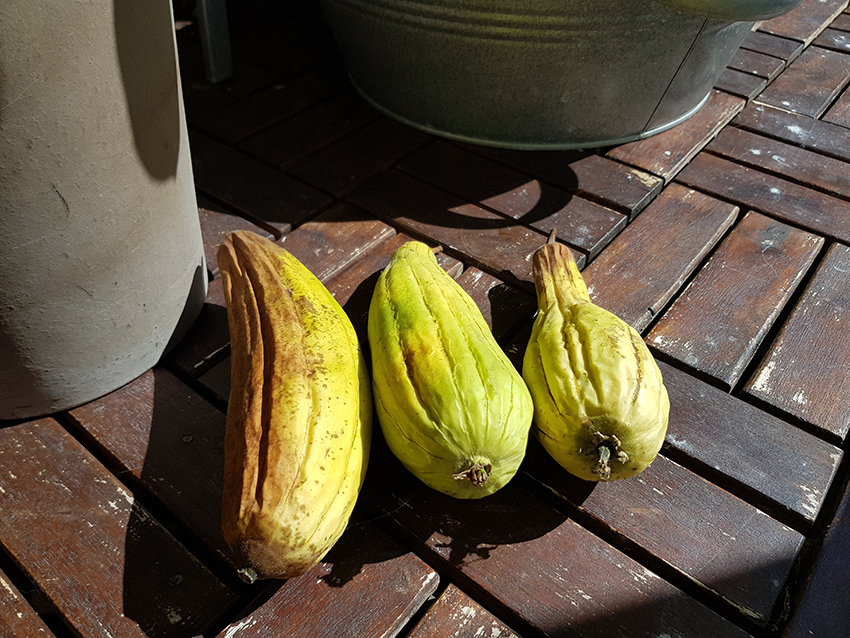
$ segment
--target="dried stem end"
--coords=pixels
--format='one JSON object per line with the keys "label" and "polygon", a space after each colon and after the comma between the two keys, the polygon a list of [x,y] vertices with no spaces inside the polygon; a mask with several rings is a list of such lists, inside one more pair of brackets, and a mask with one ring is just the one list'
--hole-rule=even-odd
{"label": "dried stem end", "polygon": [[611,467],[610,462],[612,457],[618,462],[624,464],[628,462],[629,458],[627,453],[620,449],[620,440],[615,436],[595,432],[593,436],[595,445],[595,452],[598,457],[598,461],[592,471],[602,480],[609,480],[611,475]]}
{"label": "dried stem end", "polygon": [[491,464],[484,464],[476,462],[471,467],[464,471],[453,475],[453,478],[457,480],[468,480],[474,485],[480,487],[485,485],[490,475],[492,468]]}

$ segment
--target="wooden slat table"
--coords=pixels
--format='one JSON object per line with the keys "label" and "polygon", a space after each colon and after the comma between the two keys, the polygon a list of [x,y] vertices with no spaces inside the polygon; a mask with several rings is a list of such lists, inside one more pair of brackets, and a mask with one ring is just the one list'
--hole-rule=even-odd
{"label": "wooden slat table", "polygon": [[[229,7],[235,76],[213,86],[204,80],[198,27],[182,28],[177,35],[209,284],[207,302],[189,334],[156,367],[107,396],[71,410],[21,422],[0,422],[0,635],[12,638],[193,637],[617,638],[838,638],[850,627],[850,460],[850,374],[850,13],[847,0],[806,0],[788,15],[757,24],[697,115],[658,136],[612,148],[537,152],[505,150],[440,139],[393,121],[367,104],[351,86],[319,7],[310,0],[280,3],[254,1]],[[322,280],[347,312],[365,346],[369,302],[377,277],[397,248],[413,238],[441,248],[438,263],[472,296],[510,360],[520,367],[536,308],[530,258],[553,228],[575,255],[595,302],[617,314],[642,334],[661,367],[671,401],[670,426],[660,456],[644,473],[622,482],[591,484],[570,476],[532,439],[520,472],[505,489],[481,501],[457,501],[427,488],[404,469],[376,430],[367,478],[349,527],[322,563],[307,575],[285,581],[243,582],[219,527],[225,417],[230,388],[230,344],[216,250],[225,232],[250,229],[288,248]]]}

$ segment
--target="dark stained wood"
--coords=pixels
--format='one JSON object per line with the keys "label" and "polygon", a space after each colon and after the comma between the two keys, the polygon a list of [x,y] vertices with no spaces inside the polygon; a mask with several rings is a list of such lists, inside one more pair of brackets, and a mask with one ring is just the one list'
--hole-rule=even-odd
{"label": "dark stained wood", "polygon": [[778,138],[793,144],[850,162],[850,130],[830,123],[763,105],[751,104],[734,119],[734,124],[748,130]]}
{"label": "dark stained wood", "polygon": [[844,31],[850,31],[850,14],[845,9],[845,12],[839,15],[830,23],[829,28]]}
{"label": "dark stained wood", "polygon": [[846,605],[850,597],[850,579],[846,578],[845,568],[850,560],[850,490],[845,489],[836,514],[825,536],[821,550],[815,561],[813,569],[806,580],[802,598],[795,607],[795,611],[786,630],[782,635],[783,638],[808,638],[812,636],[839,636],[845,633],[850,619],[850,606]]}
{"label": "dark stained wood", "polygon": [[336,197],[341,197],[392,165],[408,154],[429,141],[431,136],[406,126],[386,117],[382,116],[366,126],[347,135],[299,161],[288,170],[300,179]]}
{"label": "dark stained wood", "polygon": [[850,129],[850,92],[846,90],[839,96],[826,113],[822,116],[822,120]]}
{"label": "dark stained wood", "polygon": [[623,214],[557,188],[479,156],[438,141],[399,164],[400,168],[466,201],[482,205],[515,219],[520,223],[547,233],[553,228],[557,228],[558,238],[587,253],[591,259],[625,226],[627,219]]}
{"label": "dark stained wood", "polygon": [[478,306],[497,340],[514,331],[517,324],[531,318],[538,308],[535,296],[525,291],[504,283],[498,279],[476,268],[472,267],[465,270],[457,279],[458,284],[471,296]]}
{"label": "dark stained wood", "polygon": [[760,94],[768,84],[768,79],[746,72],[727,67],[713,87],[732,95],[751,100]]}
{"label": "dark stained wood", "polygon": [[274,227],[280,234],[284,234],[331,204],[331,197],[233,148],[220,143],[204,135],[192,134],[190,138],[196,187],[203,193],[211,198],[224,202],[235,209],[247,219]]}
{"label": "dark stained wood", "polygon": [[394,524],[406,540],[467,593],[493,611],[516,632],[525,635],[645,638],[678,633],[695,638],[708,637],[729,638],[747,635],[606,542],[557,511],[550,508],[512,482],[494,494],[479,500],[455,500],[424,486],[393,459],[388,459],[380,476],[375,471],[361,497],[384,513],[383,519]]}
{"label": "dark stained wood", "polygon": [[451,583],[408,635],[408,638],[430,638],[437,636],[444,638],[521,638],[503,623]]}
{"label": "dark stained wood", "polygon": [[184,375],[193,377],[203,372],[223,355],[229,345],[230,340],[224,296],[220,278],[209,282],[207,298],[192,328],[173,348],[164,358],[164,363],[174,368]]}
{"label": "dark stained wood", "polygon": [[[351,194],[349,201],[410,234],[429,237],[463,260],[511,283],[533,290],[530,255],[546,241],[545,234],[518,225],[508,218],[474,205],[399,173],[388,172]],[[576,258],[581,266],[584,262],[584,256],[577,253]]]}
{"label": "dark stained wood", "polygon": [[359,638],[369,636],[395,637],[437,587],[439,580],[437,573],[405,548],[370,523],[354,521],[321,563],[305,575],[287,581],[270,597],[254,610],[231,623],[219,634],[219,638],[266,638],[270,636],[285,636],[293,638]]}
{"label": "dark stained wood", "polygon": [[850,199],[850,163],[842,161],[738,128],[728,126],[708,145],[707,150],[739,163],[765,170],[846,199]]}
{"label": "dark stained wood", "polygon": [[593,301],[617,315],[639,331],[643,331],[684,283],[736,219],[738,208],[676,184],[672,184],[596,258],[582,273]]}
{"label": "dark stained wood", "polygon": [[799,41],[777,36],[761,31],[753,31],[747,37],[743,43],[742,48],[750,50],[781,59],[787,64],[796,59],[805,48],[803,43]]}
{"label": "dark stained wood", "polygon": [[311,153],[378,117],[377,112],[370,106],[353,90],[349,89],[309,108],[244,140],[239,147],[283,169],[284,169]]}
{"label": "dark stained wood", "polygon": [[791,11],[781,16],[760,23],[758,27],[760,31],[800,41],[807,45],[837,16],[847,7],[847,0],[804,0],[801,4]]}
{"label": "dark stained wood", "polygon": [[735,385],[763,339],[824,243],[822,238],[750,211],[722,243],[705,266],[649,333],[646,341],[660,353],[682,362],[699,373],[709,376],[722,388],[729,389]]}
{"label": "dark stained wood", "polygon": [[815,40],[814,43],[816,46],[841,52],[850,52],[850,35],[845,31],[830,28],[826,28]]}
{"label": "dark stained wood", "polygon": [[850,429],[850,411],[846,402],[837,398],[850,396],[850,377],[847,372],[846,354],[850,338],[847,323],[850,319],[850,247],[834,243],[827,253],[806,290],[765,357],[743,390],[748,396],[802,420],[833,439],[844,439]]}
{"label": "dark stained wood", "polygon": [[4,573],[0,570],[0,630],[5,638],[54,638],[54,634],[50,631],[48,627]]}
{"label": "dark stained wood", "polygon": [[40,588],[73,630],[85,638],[101,638],[105,635],[128,637],[194,636],[202,632],[236,600],[234,594],[134,500],[133,495],[53,419],[43,419],[0,430],[0,443],[4,471],[0,475],[0,543],[27,575]]}
{"label": "dark stained wood", "polygon": [[115,465],[118,473],[151,493],[204,542],[226,560],[230,560],[230,554],[220,532],[221,513],[220,506],[224,468],[223,450],[225,415],[166,370],[155,368],[124,387],[100,399],[71,411],[69,415],[91,443]]}
{"label": "dark stained wood", "polygon": [[345,204],[339,204],[283,237],[279,243],[296,257],[318,278],[324,282],[343,270],[374,248],[394,236],[396,232],[393,228],[364,212]]}
{"label": "dark stained wood", "polygon": [[731,69],[765,78],[769,81],[773,80],[785,67],[785,61],[779,58],[743,48],[740,48],[736,53],[733,59],[728,66]]}
{"label": "dark stained wood", "polygon": [[284,79],[264,90],[245,97],[234,103],[198,117],[193,123],[205,132],[229,144],[234,144],[259,131],[329,97],[347,88],[349,84],[343,68],[338,63],[325,66],[314,67],[292,77]]}
{"label": "dark stained wood", "polygon": [[235,215],[200,207],[199,215],[206,261],[208,271],[213,277],[218,275],[217,251],[224,235],[235,230],[249,230],[270,239],[274,239],[273,235],[249,221]]}
{"label": "dark stained wood", "polygon": [[710,93],[708,101],[699,111],[684,122],[660,134],[613,148],[607,152],[607,156],[641,168],[668,181],[672,179],[743,107],[746,100],[714,90]]}
{"label": "dark stained wood", "polygon": [[826,236],[831,236],[843,241],[850,241],[850,203],[755,169],[749,168],[703,152],[689,164],[678,177],[679,181],[686,185],[762,212],[784,221]]}
{"label": "dark stained wood", "polygon": [[612,533],[624,537],[655,556],[677,572],[724,599],[746,616],[761,625],[767,624],[775,603],[779,598],[804,540],[802,535],[663,456],[659,457],[637,477],[625,480],[590,484],[573,477],[545,455],[541,446],[532,445],[529,453],[535,480],[568,500]]}
{"label": "dark stained wood", "polygon": [[666,440],[667,453],[701,473],[712,475],[730,490],[788,524],[807,530],[820,512],[843,455],[841,449],[744,402],[673,367],[661,362],[660,367],[670,398],[670,417]]}
{"label": "dark stained wood", "polygon": [[777,78],[759,95],[758,101],[775,107],[813,117],[819,117],[847,84],[850,79],[850,56],[831,50],[815,47],[811,47],[805,51]]}

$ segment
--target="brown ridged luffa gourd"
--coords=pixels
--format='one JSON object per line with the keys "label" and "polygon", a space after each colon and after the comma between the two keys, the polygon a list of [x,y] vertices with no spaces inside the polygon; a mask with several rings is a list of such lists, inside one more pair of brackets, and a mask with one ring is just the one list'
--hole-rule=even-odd
{"label": "brown ridged luffa gourd", "polygon": [[231,385],[226,424],[222,520],[223,536],[244,566],[239,572],[245,580],[295,577],[309,570],[320,561],[345,530],[364,478],[370,445],[372,410],[370,381],[358,338],[347,315],[322,283],[301,262],[280,246],[252,232],[238,231],[227,235],[218,251],[231,340]]}

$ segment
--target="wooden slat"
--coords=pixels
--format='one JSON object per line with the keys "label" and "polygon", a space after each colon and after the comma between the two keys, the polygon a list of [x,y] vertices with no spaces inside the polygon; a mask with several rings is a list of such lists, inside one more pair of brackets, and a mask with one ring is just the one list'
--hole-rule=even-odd
{"label": "wooden slat", "polygon": [[188,376],[197,376],[218,360],[228,348],[230,340],[224,296],[220,278],[209,282],[208,292],[205,302],[192,328],[174,347],[164,358],[163,362]]}
{"label": "wooden slat", "polygon": [[830,24],[830,28],[839,30],[844,31],[850,31],[850,14],[845,9],[845,12],[837,16]]}
{"label": "wooden slat", "polygon": [[762,212],[789,223],[823,235],[834,237],[843,241],[850,241],[850,203],[755,169],[749,168],[703,152],[689,164],[678,177],[679,181],[689,186]]}
{"label": "wooden slat", "polygon": [[677,369],[661,362],[660,367],[670,398],[670,416],[665,448],[671,456],[694,467],[701,474],[709,474],[728,488],[784,522],[805,530],[812,524],[820,511],[843,456],[841,449],[744,402]]}
{"label": "wooden slat", "polygon": [[54,638],[54,634],[50,631],[48,627],[4,573],[0,570],[0,631],[4,638]]}
{"label": "wooden slat", "polygon": [[468,146],[468,150],[491,157],[531,176],[573,193],[579,194],[634,218],[661,190],[663,183],[658,177],[601,156],[580,151],[523,151]]}
{"label": "wooden slat", "polygon": [[378,117],[378,113],[350,88],[244,140],[240,145],[242,149],[282,169],[286,168],[308,155]]}
{"label": "wooden slat", "polygon": [[113,393],[70,412],[70,416],[85,435],[117,467],[117,471],[154,495],[197,536],[225,560],[231,560],[231,554],[222,537],[220,504],[223,480],[223,450],[225,415],[166,370],[155,368]]}
{"label": "wooden slat", "polygon": [[730,389],[735,385],[763,339],[823,244],[822,238],[789,226],[750,211],[723,242],[706,265],[650,332],[647,337],[648,343],[658,351],[713,379],[721,388]]}
{"label": "wooden slat", "polygon": [[297,258],[318,278],[324,282],[352,265],[355,261],[395,235],[393,228],[362,211],[345,204],[339,204],[321,214],[282,238],[279,243]]}
{"label": "wooden slat", "polygon": [[382,512],[385,520],[394,524],[409,544],[442,569],[463,590],[494,611],[519,634],[555,636],[578,635],[591,637],[646,638],[678,633],[692,637],[738,638],[747,634],[675,588],[648,569],[511,482],[494,494],[479,500],[452,499],[424,486],[391,457],[368,479],[363,497]]}
{"label": "wooden slat", "polygon": [[750,50],[781,59],[787,64],[797,58],[804,49],[803,43],[799,41],[773,35],[765,32],[758,31],[754,31],[750,33],[742,44],[742,48]]}
{"label": "wooden slat", "polygon": [[648,138],[616,147],[608,151],[607,156],[641,168],[668,181],[674,177],[699,151],[709,141],[743,108],[745,100],[717,91],[711,91],[708,101],[695,115],[678,126]]}
{"label": "wooden slat", "polygon": [[431,136],[382,116],[372,123],[345,136],[294,164],[289,170],[296,177],[336,197],[341,197],[394,164],[403,157],[431,140]]}
{"label": "wooden slat", "polygon": [[437,636],[444,638],[521,638],[503,623],[451,583],[408,635],[408,638],[430,638]]}
{"label": "wooden slat", "polygon": [[783,638],[809,638],[813,636],[840,636],[845,634],[850,620],[850,606],[846,605],[850,597],[850,580],[846,576],[846,567],[850,560],[850,490],[845,489],[837,511],[825,536],[821,550],[815,560],[813,570],[806,580],[802,598],[794,607],[794,613],[787,628],[783,634]]}
{"label": "wooden slat", "polygon": [[754,103],[742,111],[734,121],[734,124],[748,130],[778,138],[793,144],[850,162],[850,130],[821,120],[815,120],[809,117]]}
{"label": "wooden slat", "polygon": [[759,102],[812,117],[819,117],[828,107],[850,80],[850,56],[831,50],[815,47],[811,47],[805,51],[775,80],[758,97]]}
{"label": "wooden slat", "polygon": [[439,579],[435,571],[371,523],[353,522],[321,563],[305,575],[287,581],[270,597],[249,613],[232,622],[219,634],[219,638],[266,638],[270,636],[286,636],[290,638],[359,638],[367,636],[395,637],[438,586]]}
{"label": "wooden slat", "polygon": [[196,132],[190,136],[195,184],[198,189],[209,197],[222,201],[237,210],[247,219],[274,227],[280,234],[284,234],[331,204],[331,198],[318,190],[298,181],[243,153]]}
{"label": "wooden slat", "polygon": [[850,200],[850,163],[835,159],[770,138],[752,133],[740,128],[727,127],[708,145],[707,150],[739,163],[766,170],[786,178]]}
{"label": "wooden slat", "polygon": [[309,69],[292,77],[283,80],[264,90],[242,98],[234,103],[210,113],[202,115],[195,119],[194,124],[205,132],[229,144],[234,144],[259,131],[329,97],[346,89],[349,85],[343,66],[336,64],[328,64]]}
{"label": "wooden slat", "polygon": [[[474,205],[399,173],[388,172],[351,194],[349,201],[410,234],[428,237],[465,261],[509,282],[533,290],[530,255],[545,242],[545,234],[515,224],[512,220]],[[582,266],[585,257],[577,252],[576,257]]]}
{"label": "wooden slat", "polygon": [[528,292],[509,285],[476,268],[467,268],[456,280],[476,303],[497,340],[501,339],[507,334],[512,333],[518,324],[531,318],[537,309],[536,297]]}
{"label": "wooden slat", "polygon": [[850,248],[836,243],[829,250],[799,302],[765,357],[745,387],[745,393],[757,400],[802,420],[831,438],[844,439],[850,429],[850,408],[839,397],[850,396],[850,378],[847,373],[847,353],[850,349],[850,331],[846,328],[850,317]]}
{"label": "wooden slat", "polygon": [[715,84],[714,88],[729,94],[750,100],[761,94],[764,89],[768,84],[768,79],[756,75],[731,68],[726,68],[721,75]]}
{"label": "wooden slat", "polygon": [[219,271],[217,260],[217,250],[225,234],[237,230],[246,230],[254,232],[270,239],[274,239],[273,235],[255,224],[238,216],[207,208],[199,207],[199,216],[207,268],[212,277],[217,276]]}
{"label": "wooden slat", "polygon": [[643,331],[684,283],[736,219],[738,208],[674,183],[667,187],[659,197],[613,241],[611,245],[582,272],[593,301],[616,314],[639,331]]}
{"label": "wooden slat", "polygon": [[815,39],[814,44],[816,46],[840,52],[850,52],[850,35],[845,31],[829,28],[827,28]]}
{"label": "wooden slat", "polygon": [[800,41],[807,45],[837,16],[848,6],[847,0],[804,0],[801,4],[791,11],[781,16],[762,22],[758,27],[760,31]]}
{"label": "wooden slat", "polygon": [[850,129],[850,91],[845,90],[822,117],[822,120]]}
{"label": "wooden slat", "polygon": [[761,625],[767,625],[776,602],[780,597],[804,540],[802,535],[663,456],[659,456],[647,469],[632,479],[594,484],[578,480],[550,459],[536,442],[529,449],[530,474],[548,489],[561,495],[610,531],[604,533],[626,538],[731,605],[740,613]]}
{"label": "wooden slat", "polygon": [[587,253],[591,260],[625,226],[627,219],[623,214],[557,188],[479,156],[438,141],[400,163],[400,168],[470,203],[480,204],[548,234],[553,227],[557,229],[559,239]]}
{"label": "wooden slat", "polygon": [[732,69],[764,78],[771,82],[782,70],[785,66],[784,60],[768,55],[749,50],[741,47],[736,53],[733,59],[728,66]]}
{"label": "wooden slat", "polygon": [[234,594],[165,530],[104,467],[52,419],[43,419],[0,430],[3,470],[0,474],[0,542],[18,565],[43,592],[78,636],[100,638],[106,635],[138,638],[175,635],[192,636],[202,632],[236,600]]}

